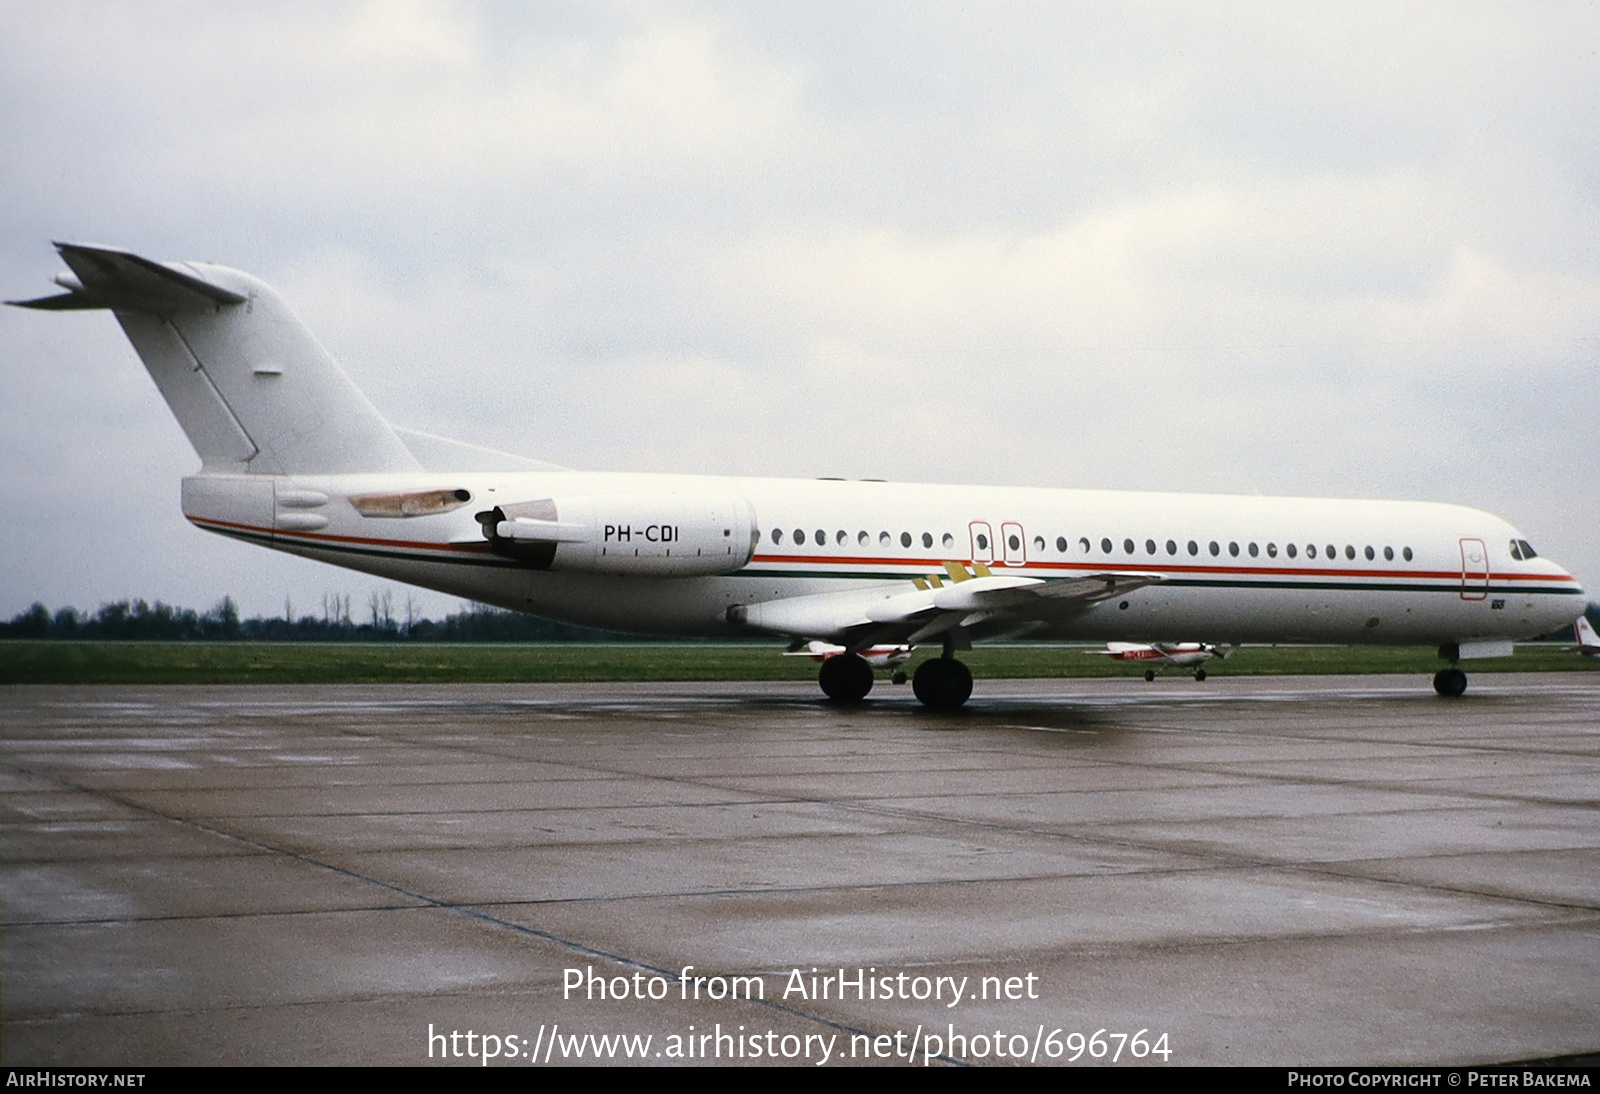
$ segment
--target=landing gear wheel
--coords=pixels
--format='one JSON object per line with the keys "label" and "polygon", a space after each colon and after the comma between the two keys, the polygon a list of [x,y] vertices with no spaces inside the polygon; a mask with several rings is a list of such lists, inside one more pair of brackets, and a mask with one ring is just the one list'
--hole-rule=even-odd
{"label": "landing gear wheel", "polygon": [[863,658],[855,654],[839,654],[824,661],[819,672],[819,685],[831,701],[841,704],[852,704],[861,702],[872,688],[874,681],[873,670]]}
{"label": "landing gear wheel", "polygon": [[954,710],[963,705],[971,695],[973,680],[969,669],[961,661],[940,657],[927,659],[918,666],[912,680],[913,691],[920,702],[933,710]]}
{"label": "landing gear wheel", "polygon": [[1464,694],[1467,688],[1468,679],[1463,671],[1453,668],[1449,668],[1438,671],[1433,680],[1433,687],[1440,696],[1449,697],[1458,697]]}
{"label": "landing gear wheel", "polygon": [[895,670],[891,676],[891,682],[895,685],[902,685],[906,683],[908,678],[906,673],[901,670]]}
{"label": "landing gear wheel", "polygon": [[1194,675],[1194,679],[1198,682],[1204,681],[1207,677],[1207,672],[1203,669],[1197,669]]}
{"label": "landing gear wheel", "polygon": [[1148,682],[1153,682],[1156,677],[1155,671],[1151,669],[1147,669],[1144,674],[1144,679]]}

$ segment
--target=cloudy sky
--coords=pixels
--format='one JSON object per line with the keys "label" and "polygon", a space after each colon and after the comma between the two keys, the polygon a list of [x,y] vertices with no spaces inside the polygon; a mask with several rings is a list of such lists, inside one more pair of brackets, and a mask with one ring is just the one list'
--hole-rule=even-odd
{"label": "cloudy sky", "polygon": [[[573,466],[1452,501],[1494,510],[1600,591],[1600,15],[1592,4],[875,4],[419,3],[0,4],[0,297],[47,293],[55,239],[113,243],[159,259],[203,259],[245,269],[276,285],[391,421]],[[194,531],[179,512],[177,481],[199,463],[109,315],[5,312],[0,315],[0,480],[7,517],[0,613],[137,596],[204,608],[231,593],[249,613],[315,609],[328,591],[365,603],[371,580]],[[422,594],[434,615],[457,602]]]}

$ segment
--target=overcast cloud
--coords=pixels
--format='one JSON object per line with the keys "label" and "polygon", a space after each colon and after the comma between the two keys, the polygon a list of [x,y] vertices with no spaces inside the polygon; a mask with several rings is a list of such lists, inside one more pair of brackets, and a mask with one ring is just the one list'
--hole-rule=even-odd
{"label": "overcast cloud", "polygon": [[[1450,500],[1496,511],[1595,588],[1600,581],[1600,261],[1599,15],[1591,4],[829,5],[322,3],[234,6],[203,3],[0,5],[0,297],[41,296],[58,268],[50,239],[92,241],[240,267],[274,283],[392,421],[578,467]],[[109,315],[0,313],[0,481],[7,517],[0,612],[140,596],[204,608],[231,592],[249,613],[314,609],[328,590],[365,602],[370,579],[201,534],[181,518],[177,481],[198,462]],[[455,602],[419,596],[435,615]]]}

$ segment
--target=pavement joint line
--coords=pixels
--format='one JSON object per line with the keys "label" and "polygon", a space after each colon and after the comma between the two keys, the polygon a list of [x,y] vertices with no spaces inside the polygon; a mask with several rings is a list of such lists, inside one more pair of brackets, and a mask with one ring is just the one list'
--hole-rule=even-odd
{"label": "pavement joint line", "polygon": [[[794,796],[775,796],[770,798],[716,803],[723,805],[751,805],[810,804],[843,811],[885,816],[899,816],[926,821],[936,821],[959,828],[972,827],[1062,839],[1092,846],[1112,846],[1196,857],[1211,857],[1218,867],[1277,868],[1282,863],[1256,858],[1244,858],[1218,853],[1198,852],[1194,848],[1122,838],[1114,838],[1101,834],[1055,831],[1029,826],[1007,825],[927,811],[895,809],[890,807],[873,808],[864,804],[862,800],[817,798]],[[622,771],[608,765],[586,764],[579,769],[600,773],[601,777],[621,775],[672,784],[714,789],[726,792],[728,788],[700,778],[677,775],[644,775]],[[1269,734],[1249,733],[1238,735],[1226,730],[1198,730],[1212,737],[1225,736],[1265,737],[1270,740],[1322,740],[1316,736],[1300,734]],[[364,729],[359,731],[347,730],[334,730],[338,736],[353,737],[372,743],[393,743],[394,739],[380,730]],[[482,747],[475,744],[443,746],[470,756],[503,759],[512,759],[496,749]],[[1197,770],[1180,764],[1129,761],[1125,766],[1148,770]],[[1391,810],[1382,812],[1395,815],[1411,812],[1436,811],[1447,807],[1421,806],[1414,810]],[[1267,781],[1293,782],[1291,776],[1256,776]],[[1374,743],[1363,739],[1340,738],[1341,743]],[[1438,887],[1418,884],[1416,888],[1438,888],[1442,891],[1453,892],[1447,887]],[[1465,802],[1459,809],[1482,808]],[[588,780],[575,779],[566,781],[578,783]],[[865,801],[882,801],[882,796]],[[1468,751],[1482,751],[1469,746]],[[1432,796],[1467,796],[1436,794]],[[1527,903],[1543,903],[1529,899]],[[371,854],[380,854],[385,852],[365,852]],[[1190,732],[1179,728],[1176,732]],[[1330,784],[1337,785],[1336,781],[1329,780]],[[333,816],[350,814],[328,814]]]}
{"label": "pavement joint line", "polygon": [[[952,817],[946,814],[927,811],[868,806],[859,801],[790,797],[741,802],[717,803],[733,805],[770,805],[807,804],[878,816],[893,816],[924,821],[934,821],[957,828],[973,827],[1016,834],[1024,834],[1066,840],[1091,846],[1111,846],[1143,851],[1153,851],[1211,860],[1215,869],[1282,869],[1286,864],[1275,860],[1256,858],[1246,858],[1184,846],[1175,846],[1168,842],[1136,840],[1125,837],[1112,837],[1102,833],[1089,833],[1062,831],[984,821],[973,818]],[[131,807],[147,811],[160,818],[195,827],[223,837],[261,848],[265,853],[289,855],[302,858],[309,863],[336,870],[341,869],[300,853],[279,848],[209,826],[203,822],[171,816],[151,807],[119,798],[111,793],[103,793],[105,797]],[[1444,886],[1419,883],[1401,883],[1413,888],[1434,889],[1445,892],[1470,892]],[[697,786],[705,785],[698,781],[678,776],[655,776],[658,780]],[[1391,810],[1382,812],[1389,815],[1438,810],[1442,807],[1423,807],[1413,810]],[[350,871],[350,876],[381,885],[389,884]],[[394,890],[424,901],[430,899],[395,886]],[[58,781],[96,795],[102,792],[89,788],[83,788],[62,779]],[[1497,899],[1516,899],[1526,903],[1537,904],[1548,903],[1530,898],[1509,898],[1497,897]],[[375,850],[352,853],[368,855],[403,853]],[[327,814],[327,816],[372,816],[368,814]],[[38,774],[9,764],[22,774]],[[1482,808],[1474,804],[1450,808],[1471,809]],[[434,815],[427,813],[404,813],[399,815]],[[564,844],[559,846],[565,848],[581,845]],[[260,819],[255,817],[244,817],[236,819]],[[881,886],[898,883],[876,883]],[[1093,875],[1063,875],[1068,876],[1097,876]],[[1342,878],[1348,875],[1333,874]],[[1250,818],[1257,820],[1272,818]],[[681,806],[688,803],[674,803]]]}
{"label": "pavement joint line", "polygon": [[[401,886],[326,862],[309,855],[280,848],[194,821],[168,815],[161,812],[73,782],[58,775],[41,773],[7,764],[19,773],[52,779],[60,784],[89,795],[104,797],[171,822],[194,828],[374,886],[419,901],[426,906],[455,914],[527,937],[537,938],[585,956],[664,977],[670,982],[678,975],[639,960],[592,947],[550,932],[526,926],[480,911],[479,905],[453,904],[410,891]],[[790,1005],[763,999],[751,1003],[849,1034],[871,1036],[871,1031],[844,1024]],[[967,1066],[966,1061],[939,1055],[938,1060],[952,1066]]]}

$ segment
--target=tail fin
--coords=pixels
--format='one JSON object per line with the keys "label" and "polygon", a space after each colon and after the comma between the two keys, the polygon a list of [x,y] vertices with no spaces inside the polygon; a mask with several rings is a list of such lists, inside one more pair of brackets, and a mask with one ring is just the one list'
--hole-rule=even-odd
{"label": "tail fin", "polygon": [[1575,623],[1575,631],[1579,645],[1578,649],[1582,653],[1589,656],[1600,656],[1600,639],[1586,615],[1578,617]]}
{"label": "tail fin", "polygon": [[44,310],[111,309],[208,470],[271,474],[415,471],[420,465],[400,438],[272,289],[241,271],[200,263],[159,263],[115,248],[58,243],[59,254],[74,273],[54,279],[67,293],[13,304]]}

